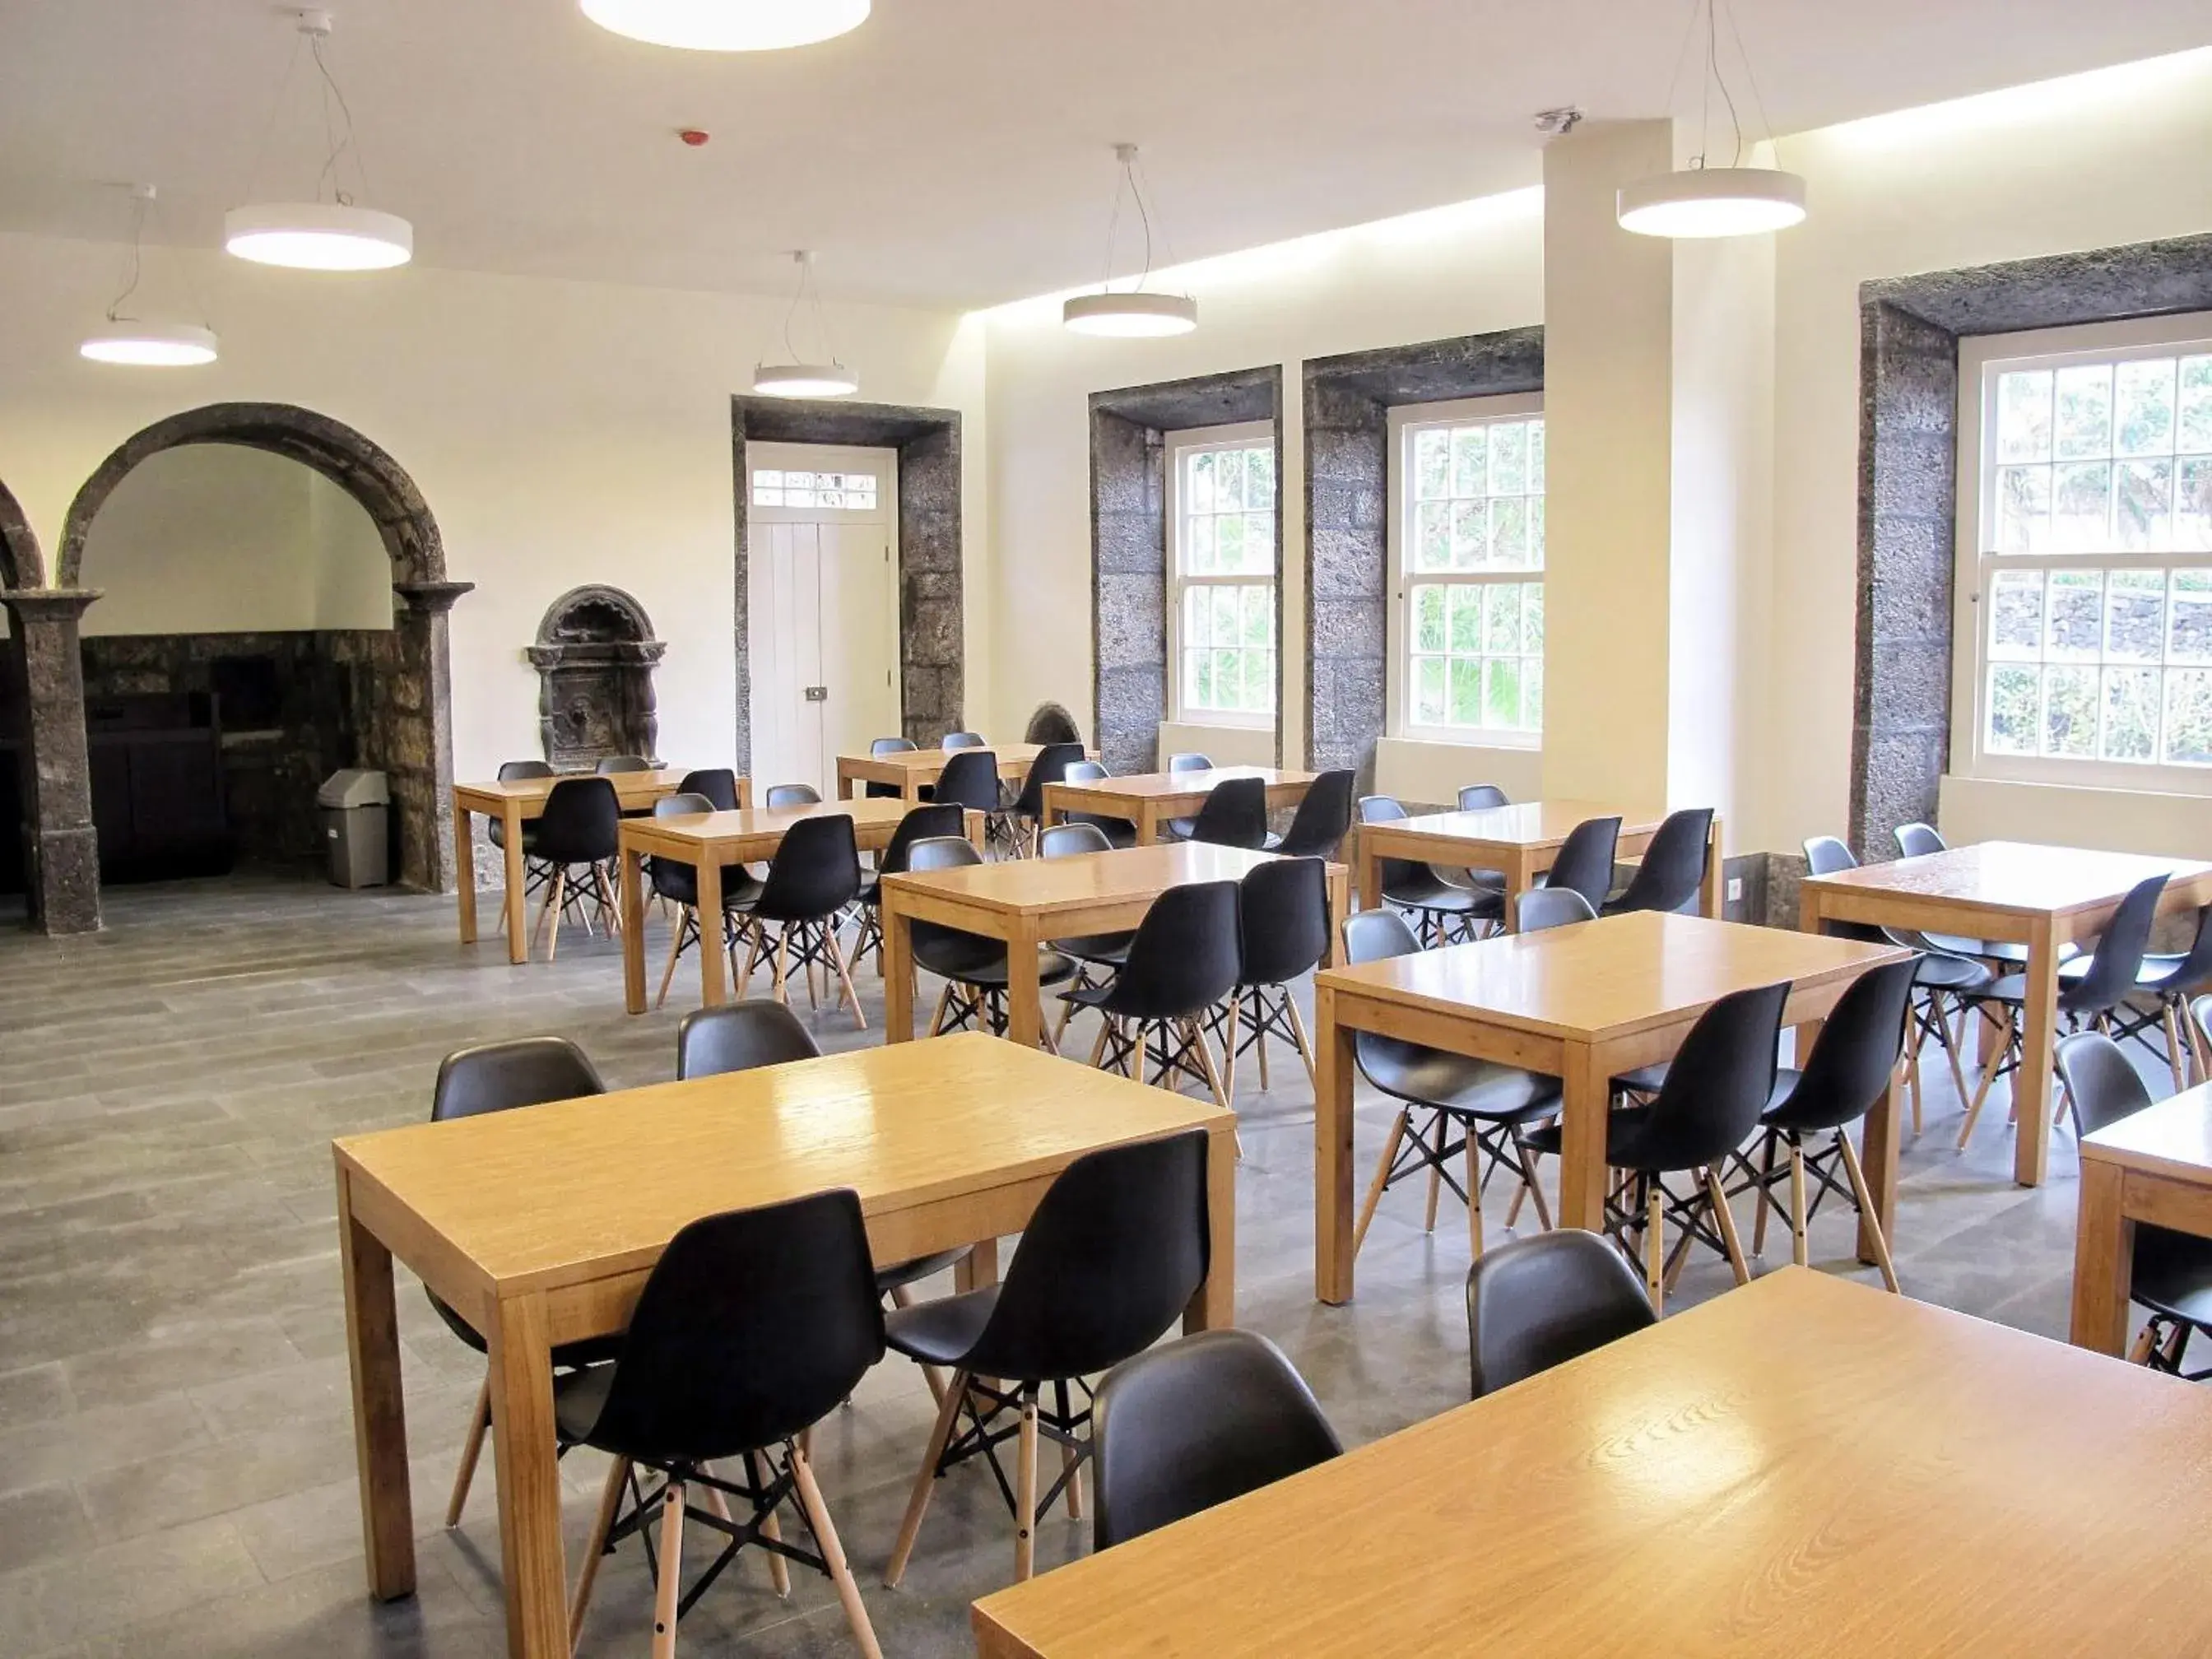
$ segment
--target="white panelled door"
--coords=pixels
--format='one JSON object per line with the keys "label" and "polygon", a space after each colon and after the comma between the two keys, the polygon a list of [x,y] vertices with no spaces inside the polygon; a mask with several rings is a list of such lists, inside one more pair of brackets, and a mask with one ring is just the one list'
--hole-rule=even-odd
{"label": "white panelled door", "polygon": [[895,506],[896,457],[891,450],[748,444],[752,746],[755,793],[775,782],[811,782],[827,798],[834,794],[835,757],[866,751],[872,739],[900,731]]}

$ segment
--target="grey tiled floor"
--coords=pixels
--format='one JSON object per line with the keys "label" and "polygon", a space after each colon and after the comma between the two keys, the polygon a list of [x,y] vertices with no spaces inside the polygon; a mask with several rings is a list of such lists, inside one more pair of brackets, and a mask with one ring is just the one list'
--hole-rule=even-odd
{"label": "grey tiled floor", "polygon": [[[439,1057],[463,1043],[551,1030],[581,1042],[617,1087],[670,1076],[678,1004],[696,977],[688,961],[667,1012],[625,1017],[616,947],[570,936],[554,965],[509,966],[497,944],[455,945],[452,901],[245,878],[109,893],[107,933],[69,942],[0,930],[0,1653],[10,1656],[488,1656],[504,1652],[489,1459],[458,1531],[439,1527],[459,1437],[482,1369],[413,1293],[401,1299],[422,1587],[412,1601],[378,1607],[362,1592],[328,1141],[334,1134],[420,1119]],[[1449,1205],[1427,1236],[1415,1187],[1388,1195],[1361,1259],[1358,1303],[1330,1310],[1311,1299],[1310,1093],[1293,1060],[1264,1097],[1243,1068],[1238,1317],[1285,1346],[1350,1443],[1384,1435],[1464,1400],[1466,1226]],[[816,1437],[825,1491],[888,1654],[954,1654],[969,1650],[966,1604],[1010,1577],[1009,1518],[972,1466],[941,1482],[904,1588],[888,1592],[878,1580],[932,1413],[921,1378],[894,1356]],[[1897,1259],[1908,1292],[2053,1336],[2064,1330],[2075,1185],[2074,1155],[2062,1146],[2045,1189],[2014,1188],[2001,1107],[1963,1155],[1952,1150],[1960,1109],[1947,1082],[1934,1085],[1927,1135],[1906,1146]],[[787,1603],[744,1562],[683,1624],[684,1652],[850,1652],[827,1582],[798,1574]],[[650,1586],[635,1546],[604,1570],[584,1650],[611,1655],[646,1650]],[[604,1465],[582,1453],[566,1464],[572,1562]],[[1813,1231],[1816,1263],[1850,1273],[1848,1223],[1824,1212]],[[1042,1563],[1079,1552],[1084,1528],[1056,1516],[1041,1530]],[[1686,1272],[1680,1304],[1724,1289],[1726,1267],[1705,1260]],[[880,1040],[826,1012],[813,1025],[828,1047]],[[1363,1108],[1360,1158],[1375,1157],[1388,1113]],[[880,1001],[872,974],[861,981],[873,1024]]]}

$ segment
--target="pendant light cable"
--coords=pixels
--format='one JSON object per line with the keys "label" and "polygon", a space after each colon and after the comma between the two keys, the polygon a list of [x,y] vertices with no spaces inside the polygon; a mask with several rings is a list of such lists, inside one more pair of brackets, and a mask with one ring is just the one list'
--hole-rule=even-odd
{"label": "pendant light cable", "polygon": [[[340,159],[349,151],[362,194],[371,193],[348,101],[324,57],[324,43],[328,32],[308,31],[309,50],[322,83],[322,108],[328,153],[317,187],[319,201],[325,184],[329,185],[332,199],[343,205],[353,205],[354,198],[343,188],[337,177]],[[331,105],[335,101],[343,127],[343,138],[331,118]]]}
{"label": "pendant light cable", "polygon": [[134,189],[131,250],[128,257],[123,286],[106,308],[105,314],[109,322],[123,322],[121,309],[139,287],[143,267],[143,235],[151,198],[141,189]]}

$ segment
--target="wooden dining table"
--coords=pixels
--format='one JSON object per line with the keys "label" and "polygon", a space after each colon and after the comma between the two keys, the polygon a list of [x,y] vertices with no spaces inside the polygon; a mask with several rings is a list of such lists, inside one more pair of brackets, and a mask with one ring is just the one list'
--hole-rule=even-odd
{"label": "wooden dining table", "polygon": [[[1552,867],[1565,841],[1577,825],[1589,819],[1618,817],[1622,819],[1615,854],[1625,860],[1644,853],[1668,815],[1664,811],[1593,799],[1557,799],[1463,811],[1447,811],[1359,824],[1357,830],[1357,880],[1363,910],[1382,903],[1382,860],[1401,859],[1449,868],[1497,871],[1504,878],[1504,921],[1508,931],[1517,927],[1517,897]],[[1717,812],[1711,821],[1699,906],[1702,915],[1717,919],[1723,915],[1723,821]]]}
{"label": "wooden dining table", "polygon": [[[1355,1033],[1366,1030],[1559,1077],[1563,1081],[1559,1224],[1601,1231],[1607,1188],[1606,1133],[1615,1075],[1672,1057],[1697,1019],[1714,1001],[1739,990],[1790,981],[1784,1023],[1797,1027],[1796,1054],[1806,1054],[1823,1018],[1851,981],[1870,967],[1908,955],[1903,949],[1667,913],[1639,912],[1325,970],[1316,976],[1316,1278],[1318,1299],[1337,1304],[1353,1296]],[[1898,1178],[1895,1081],[1864,1121],[1863,1158],[1877,1218],[1887,1228]],[[1861,1255],[1874,1261],[1875,1238],[1862,1231]]]}
{"label": "wooden dining table", "polygon": [[1784,1267],[1631,1336],[1269,1486],[977,1601],[970,1617],[981,1659],[1276,1659],[1287,1655],[1514,1656],[1514,1659],[1924,1656],[1974,1659],[2211,1653],[2212,1404],[2200,1389],[2018,1331],[1799,1267]]}
{"label": "wooden dining table", "polygon": [[[687,769],[663,768],[652,770],[604,774],[578,773],[504,781],[456,783],[452,793],[457,849],[462,868],[458,910],[460,943],[471,945],[478,939],[477,902],[474,877],[472,817],[478,815],[501,822],[504,843],[503,895],[510,962],[520,964],[529,960],[522,824],[540,816],[554,784],[575,777],[603,776],[613,787],[624,812],[645,810],[678,790]],[[739,807],[750,804],[750,780],[739,775],[735,781]]]}
{"label": "wooden dining table", "polygon": [[1090,781],[1046,784],[1042,793],[1042,822],[1049,825],[1078,812],[1127,820],[1134,828],[1137,846],[1153,845],[1160,839],[1160,825],[1170,820],[1194,816],[1218,784],[1235,779],[1258,779],[1263,785],[1269,811],[1296,807],[1319,775],[1313,772],[1254,766],[1226,766],[1201,770],[1124,775]]}
{"label": "wooden dining table", "polygon": [[[884,943],[886,1042],[911,1041],[915,1034],[912,926],[915,921],[936,922],[1006,942],[1009,952],[1008,1039],[1024,1047],[1035,1047],[1044,1031],[1036,951],[1045,942],[1134,929],[1159,894],[1174,885],[1237,879],[1277,854],[1204,843],[1178,842],[1048,859],[1024,859],[884,877],[880,908]],[[1347,909],[1348,872],[1342,865],[1328,865],[1331,961]]]}
{"label": "wooden dining table", "polygon": [[2212,1085],[2200,1085],[2138,1111],[2082,1138],[2069,1340],[2077,1346],[2118,1356],[2125,1342],[2136,1232],[2141,1223],[2212,1239]]}
{"label": "wooden dining table", "polygon": [[2094,939],[2131,887],[2153,874],[2168,875],[2158,908],[2161,915],[2212,904],[2212,862],[2006,842],[1989,842],[1803,879],[1800,898],[1801,927],[1810,933],[1830,920],[1929,932],[2027,946],[2026,995],[2021,1022],[2023,1060],[2013,1083],[2017,1124],[2014,1175],[2021,1185],[2037,1186],[2045,1179],[2051,1135],[2051,1082],[2057,1023],[2058,967],[2063,946]]}
{"label": "wooden dining table", "polygon": [[846,1187],[858,1194],[875,1260],[888,1262],[973,1244],[958,1280],[963,1289],[996,1282],[998,1239],[1022,1231],[1052,1180],[1084,1153],[1194,1129],[1208,1134],[1208,1273],[1183,1315],[1187,1332],[1233,1322],[1235,1241],[1234,1117],[1214,1106],[973,1034],[350,1137],[333,1144],[368,1587],[382,1601],[414,1592],[416,1562],[393,1261],[402,1262],[487,1339],[508,1650],[517,1659],[568,1659],[569,1645],[550,1354],[554,1346],[623,1331],[652,1267],[677,1231],[697,1218]]}
{"label": "wooden dining table", "polygon": [[[719,916],[723,906],[723,869],[729,866],[770,860],[793,823],[823,816],[848,817],[854,821],[856,846],[862,852],[879,851],[889,844],[912,804],[902,799],[876,799],[817,803],[792,807],[624,819],[618,834],[618,902],[623,924],[625,1005],[632,1015],[647,1012],[643,859],[664,858],[690,865],[697,872],[698,911],[702,917]],[[703,927],[700,957],[702,1006],[716,1006],[726,1000],[723,956],[717,931]],[[972,810],[963,814],[969,840],[982,848],[985,815]]]}
{"label": "wooden dining table", "polygon": [[[864,786],[872,782],[896,788],[900,798],[910,803],[921,801],[922,789],[933,785],[950,759],[963,750],[926,748],[875,755],[841,755],[836,757],[837,795],[843,800],[865,793]],[[1019,786],[1043,745],[1026,743],[983,744],[994,755],[1000,780]]]}

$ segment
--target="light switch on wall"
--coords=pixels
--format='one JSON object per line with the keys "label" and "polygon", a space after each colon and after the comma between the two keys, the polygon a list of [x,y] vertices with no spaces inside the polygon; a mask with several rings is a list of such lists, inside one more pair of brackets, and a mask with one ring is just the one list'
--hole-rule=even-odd
{"label": "light switch on wall", "polygon": [[1741,878],[1729,878],[1726,884],[1726,902],[1733,902],[1740,901],[1743,895],[1743,882]]}

